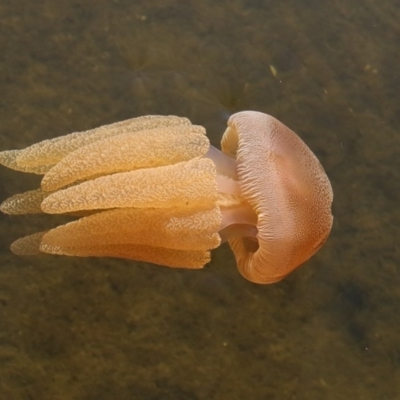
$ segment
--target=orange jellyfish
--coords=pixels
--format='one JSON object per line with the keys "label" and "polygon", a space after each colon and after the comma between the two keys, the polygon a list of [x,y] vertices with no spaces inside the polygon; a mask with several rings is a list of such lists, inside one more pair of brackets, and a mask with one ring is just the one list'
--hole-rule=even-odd
{"label": "orange jellyfish", "polygon": [[0,210],[6,214],[46,213],[50,214],[81,213],[83,217],[64,225],[18,239],[11,246],[12,252],[22,255],[45,253],[75,256],[119,257],[179,268],[201,268],[210,261],[210,251],[227,240],[235,256],[239,272],[249,281],[265,284],[279,281],[312,256],[327,239],[332,225],[331,206],[333,195],[329,179],[315,155],[295,133],[273,117],[259,112],[243,111],[231,116],[221,142],[222,152],[209,144],[204,127],[192,125],[188,119],[172,116],[145,116],[40,142],[22,150],[0,152],[0,163],[10,168],[43,175],[40,189],[13,196],[2,203]]}

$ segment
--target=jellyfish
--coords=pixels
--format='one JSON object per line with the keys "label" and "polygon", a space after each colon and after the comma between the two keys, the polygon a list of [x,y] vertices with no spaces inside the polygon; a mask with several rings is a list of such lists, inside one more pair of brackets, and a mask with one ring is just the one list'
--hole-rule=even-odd
{"label": "jellyfish", "polygon": [[291,130],[272,116],[257,111],[242,111],[231,116],[221,142],[221,150],[211,146],[203,127],[191,123],[188,119],[174,116],[144,116],[43,141],[21,150],[9,150],[0,153],[0,163],[15,170],[43,175],[40,188],[10,197],[1,204],[0,209],[3,213],[15,215],[33,213],[76,215],[76,220],[46,231],[25,236],[11,244],[11,250],[20,256],[43,253],[73,256],[119,257],[176,268],[200,269],[210,261],[210,251],[227,241],[234,254],[239,272],[249,281],[261,284],[278,282],[316,253],[328,237],[332,224],[331,206],[333,195],[329,179],[317,158],[305,143]]}

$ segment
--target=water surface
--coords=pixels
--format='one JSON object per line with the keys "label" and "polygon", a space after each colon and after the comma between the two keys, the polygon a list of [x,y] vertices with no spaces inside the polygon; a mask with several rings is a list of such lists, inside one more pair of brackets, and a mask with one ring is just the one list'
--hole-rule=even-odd
{"label": "water surface", "polygon": [[[47,0],[9,2],[0,0],[0,149],[20,148],[44,139],[144,114],[176,114],[205,126],[213,144],[218,144],[230,113],[250,108],[274,115],[297,132],[316,153],[333,183],[335,224],[329,240],[316,256],[281,283],[263,287],[246,282],[236,270],[234,257],[226,245],[213,252],[213,261],[203,271],[179,271],[123,260],[44,257],[17,258],[7,248],[14,239],[60,222],[52,218],[0,216],[0,391],[6,399],[148,399],[152,400],[243,399],[326,399],[400,399],[399,229],[400,157],[399,129],[400,79],[399,73],[400,13],[398,2],[323,0],[295,1],[243,0],[223,1],[165,0],[58,2]],[[0,168],[1,198],[38,186],[38,178]]]}

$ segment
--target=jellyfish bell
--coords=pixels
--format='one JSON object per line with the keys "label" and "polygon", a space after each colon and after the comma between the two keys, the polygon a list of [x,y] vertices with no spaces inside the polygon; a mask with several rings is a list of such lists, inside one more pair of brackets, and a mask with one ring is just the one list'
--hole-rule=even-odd
{"label": "jellyfish bell", "polygon": [[47,253],[80,256],[120,257],[178,268],[202,268],[210,259],[210,251],[227,240],[234,253],[240,273],[254,283],[273,283],[282,279],[316,252],[329,235],[332,223],[331,209],[332,191],[328,178],[316,157],[295,133],[271,116],[253,111],[242,111],[231,116],[221,142],[222,151],[210,146],[203,127],[192,125],[186,118],[155,116],[141,117],[83,132],[79,132],[36,144],[26,149],[0,152],[0,163],[11,168],[44,175],[40,189],[16,195],[4,201],[0,210],[9,214],[40,212],[58,214],[88,212],[92,214],[41,233],[37,233],[17,240],[10,248],[17,254]]}
{"label": "jellyfish bell", "polygon": [[257,215],[257,232],[255,241],[253,236],[234,237],[228,241],[235,255],[239,270],[245,278],[258,283],[272,283],[282,279],[312,256],[322,245],[329,235],[332,224],[331,206],[333,198],[332,189],[328,178],[318,159],[303,141],[291,130],[273,117],[259,112],[245,111],[232,115],[228,122],[228,127],[221,141],[222,152],[235,157],[238,180],[242,195]]}

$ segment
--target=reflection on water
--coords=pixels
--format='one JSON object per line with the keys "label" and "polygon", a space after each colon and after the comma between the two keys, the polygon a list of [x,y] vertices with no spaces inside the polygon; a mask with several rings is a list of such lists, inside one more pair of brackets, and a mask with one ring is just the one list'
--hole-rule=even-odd
{"label": "reflection on water", "polygon": [[[12,218],[1,215],[0,321],[0,383],[5,398],[76,399],[128,398],[158,399],[395,399],[400,391],[400,349],[398,343],[399,313],[395,310],[400,296],[398,272],[399,181],[398,98],[400,79],[397,73],[400,12],[395,2],[288,1],[179,2],[172,0],[152,2],[53,2],[42,0],[38,2],[1,2],[0,7],[2,61],[0,79],[1,149],[22,148],[33,142],[143,114],[178,114],[207,127],[211,141],[217,145],[230,113],[243,109],[259,110],[276,116],[300,135],[321,160],[334,186],[334,229],[326,245],[308,264],[277,285],[259,287],[243,280],[236,272],[234,259],[226,245],[214,252],[213,262],[202,271],[178,271],[113,259],[15,258],[7,248],[14,238],[39,230],[53,222],[32,217]],[[38,180],[0,168],[1,199],[38,185]]]}

